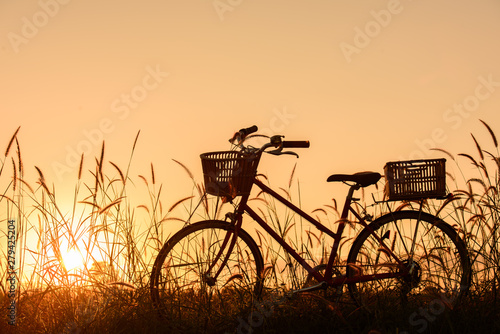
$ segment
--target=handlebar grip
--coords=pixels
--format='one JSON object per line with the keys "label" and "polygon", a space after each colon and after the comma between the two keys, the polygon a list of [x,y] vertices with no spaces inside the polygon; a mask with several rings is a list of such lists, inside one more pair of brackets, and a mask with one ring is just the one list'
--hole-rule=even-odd
{"label": "handlebar grip", "polygon": [[252,133],[254,133],[258,131],[258,127],[255,125],[252,126],[247,128],[240,129],[239,132],[242,136],[246,136]]}
{"label": "handlebar grip", "polygon": [[308,141],[283,141],[283,148],[309,148],[310,146],[310,142]]}

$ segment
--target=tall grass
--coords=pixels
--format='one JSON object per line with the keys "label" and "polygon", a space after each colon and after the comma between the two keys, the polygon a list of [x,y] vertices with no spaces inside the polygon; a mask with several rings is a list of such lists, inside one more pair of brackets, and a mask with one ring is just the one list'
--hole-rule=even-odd
{"label": "tall grass", "polygon": [[448,209],[448,217],[461,233],[468,246],[473,264],[474,273],[472,289],[480,296],[484,298],[491,298],[496,304],[498,296],[500,257],[499,231],[500,225],[500,155],[497,138],[492,128],[485,122],[481,120],[486,135],[490,137],[487,143],[481,143],[473,133],[470,138],[476,151],[471,153],[459,153],[455,155],[442,150],[450,159],[456,170],[455,175],[449,178],[454,187],[452,200],[446,202],[452,207]]}
{"label": "tall grass", "polygon": [[[202,183],[197,182],[188,167],[179,162],[174,161],[192,182],[192,194],[167,204],[161,200],[168,190],[158,181],[153,164],[142,175],[131,175],[139,132],[132,143],[127,163],[123,166],[109,160],[104,142],[97,157],[82,156],[74,177],[74,185],[70,199],[45,176],[43,167],[24,166],[20,142],[22,130],[17,129],[9,140],[0,164],[0,305],[5,310],[8,304],[6,234],[5,226],[10,218],[15,220],[18,234],[17,265],[18,288],[17,293],[17,326],[9,326],[5,312],[0,314],[0,332],[66,333],[163,332],[175,327],[160,321],[152,307],[148,291],[149,275],[155,257],[173,231],[168,227],[175,222],[182,225],[205,219],[224,219],[224,213],[233,210],[236,203],[222,203],[219,199],[206,197]],[[497,138],[488,123],[482,122],[489,140],[485,145],[472,135],[471,140],[475,148],[473,153],[452,154],[439,149],[447,158],[451,171],[447,182],[453,195],[446,201],[427,201],[425,209],[438,215],[456,228],[467,243],[474,265],[473,286],[470,292],[471,304],[476,307],[473,314],[477,316],[481,301],[497,304],[500,284],[499,210],[500,192],[500,157]],[[285,292],[312,284],[306,271],[275,242],[246,217],[244,228],[254,237],[264,256],[267,291],[274,298],[257,329],[297,331],[314,328],[314,324],[327,326],[332,330],[355,332],[373,330],[393,332],[408,329],[408,315],[401,316],[397,322],[390,313],[380,313],[374,318],[362,313],[354,304],[345,304],[349,297],[339,289],[329,294],[305,294],[299,299],[278,298]],[[311,266],[321,268],[327,261],[334,240],[319,232],[303,219],[262,193],[256,193],[250,202],[261,215]],[[340,222],[338,203],[334,200],[310,212],[312,216],[334,231]],[[343,274],[349,248],[360,227],[348,223],[336,262],[336,274]],[[301,206],[300,182],[296,179],[294,166],[288,184],[278,189],[282,196]],[[364,195],[357,208],[377,215],[386,211],[385,205],[372,204],[370,196]],[[74,269],[63,260],[68,250],[81,255],[84,266]],[[246,314],[232,314],[228,311],[226,320],[237,331]],[[25,179],[25,168],[35,169],[36,180]],[[190,328],[207,330],[206,325],[193,323]],[[394,210],[413,205],[392,203]],[[464,328],[478,322],[470,318],[468,323],[461,323]],[[262,306],[256,305],[252,312],[260,311]],[[263,181],[275,186],[263,176],[259,176]],[[444,326],[451,326],[448,317]],[[498,314],[488,309],[489,314]]]}
{"label": "tall grass", "polygon": [[[4,187],[0,196],[1,211],[0,260],[0,303],[6,310],[8,288],[5,284],[7,275],[6,228],[8,220],[15,219],[17,234],[17,327],[24,331],[56,333],[97,330],[107,318],[115,322],[129,314],[129,320],[138,316],[137,309],[132,310],[132,306],[140,302],[144,310],[150,309],[147,285],[151,266],[157,253],[168,236],[166,226],[169,220],[174,220],[175,206],[165,211],[161,200],[162,186],[156,183],[153,164],[148,176],[131,176],[130,172],[139,132],[132,145],[129,161],[124,167],[106,159],[106,148],[103,142],[99,155],[94,159],[81,156],[79,168],[75,173],[75,184],[71,201],[60,194],[53,183],[45,177],[42,168],[35,166],[37,179],[31,182],[24,179],[24,169],[18,137],[19,128],[10,140],[0,167],[0,183]],[[69,268],[64,258],[68,252],[79,255],[83,263],[83,267]],[[1,312],[0,317],[0,332],[15,329],[7,324],[6,312]],[[130,192],[143,192],[147,194],[145,203],[134,203]]]}

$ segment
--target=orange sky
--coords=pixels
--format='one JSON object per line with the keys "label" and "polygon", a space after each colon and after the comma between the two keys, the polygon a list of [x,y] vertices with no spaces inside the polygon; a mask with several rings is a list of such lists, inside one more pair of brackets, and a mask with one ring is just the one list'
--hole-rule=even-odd
{"label": "orange sky", "polygon": [[[499,43],[500,21],[500,3],[496,1],[445,1],[403,0],[376,1],[218,0],[174,1],[170,0],[118,1],[39,0],[0,3],[0,84],[2,123],[0,141],[5,146],[18,125],[27,176],[35,180],[34,164],[42,169],[47,179],[57,185],[73,184],[77,171],[74,157],[84,151],[89,158],[99,154],[102,139],[106,141],[108,159],[122,165],[126,163],[136,133],[141,130],[134,166],[136,174],[147,173],[150,162],[154,163],[158,178],[171,190],[168,195],[173,202],[191,191],[189,180],[172,159],[181,161],[194,171],[201,182],[199,154],[205,151],[228,149],[227,140],[234,130],[255,124],[267,133],[278,132],[290,139],[309,139],[312,147],[299,153],[297,176],[301,179],[302,198],[320,195],[308,209],[314,209],[330,199],[333,187],[324,181],[330,174],[382,169],[385,161],[437,155],[426,150],[436,145],[454,153],[471,152],[474,148],[468,132],[487,133],[477,119],[483,119],[499,131],[500,83]],[[275,158],[268,157],[262,171],[272,173],[280,187],[297,161],[291,157]]]}

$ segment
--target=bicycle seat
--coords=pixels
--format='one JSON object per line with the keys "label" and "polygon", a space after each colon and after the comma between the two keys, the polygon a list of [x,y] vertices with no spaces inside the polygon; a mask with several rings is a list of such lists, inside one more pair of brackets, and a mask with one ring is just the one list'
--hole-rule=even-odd
{"label": "bicycle seat", "polygon": [[327,178],[327,182],[343,181],[349,181],[354,182],[362,187],[366,187],[370,185],[376,184],[381,178],[381,174],[376,172],[360,172],[353,174],[334,174]]}

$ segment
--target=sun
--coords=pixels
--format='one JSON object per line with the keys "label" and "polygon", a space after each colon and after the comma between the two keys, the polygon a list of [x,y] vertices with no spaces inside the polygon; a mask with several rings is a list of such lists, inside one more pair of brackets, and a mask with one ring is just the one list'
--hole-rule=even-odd
{"label": "sun", "polygon": [[62,255],[63,262],[65,267],[67,271],[79,270],[84,269],[85,264],[84,261],[82,254],[76,249],[70,249],[60,255]]}

